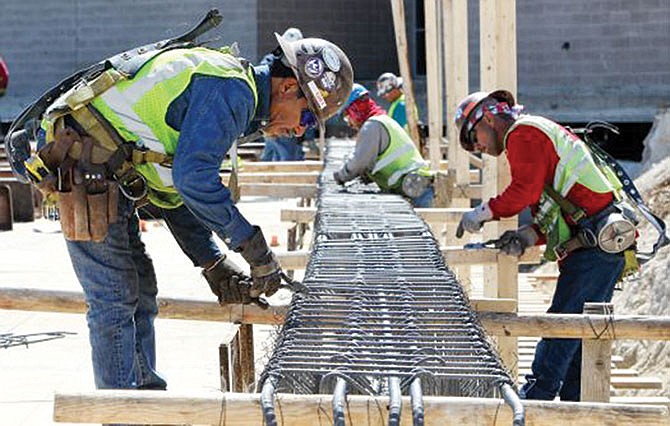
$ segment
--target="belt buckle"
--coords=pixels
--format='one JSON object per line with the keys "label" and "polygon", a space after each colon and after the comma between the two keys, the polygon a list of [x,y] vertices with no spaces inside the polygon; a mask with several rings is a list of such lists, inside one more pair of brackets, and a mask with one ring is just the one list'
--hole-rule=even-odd
{"label": "belt buckle", "polygon": [[567,249],[561,245],[554,247],[553,251],[556,256],[558,261],[561,261],[565,259],[569,253]]}

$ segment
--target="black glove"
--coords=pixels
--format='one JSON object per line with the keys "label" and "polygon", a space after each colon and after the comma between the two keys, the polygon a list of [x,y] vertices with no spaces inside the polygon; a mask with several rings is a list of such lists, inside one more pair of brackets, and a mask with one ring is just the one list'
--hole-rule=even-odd
{"label": "black glove", "polygon": [[250,291],[251,298],[257,297],[264,293],[267,297],[273,295],[279,289],[281,282],[281,268],[274,254],[268,246],[260,228],[255,226],[255,232],[250,239],[241,244],[241,254],[245,260],[249,263],[253,282]]}
{"label": "black glove", "polygon": [[503,253],[512,256],[520,256],[525,253],[525,249],[534,245],[538,241],[538,236],[534,229],[530,226],[523,226],[516,230],[505,231],[496,243],[496,247]]}
{"label": "black glove", "polygon": [[258,303],[258,301],[250,296],[251,280],[241,269],[241,268],[225,256],[210,268],[202,271],[202,273],[209,285],[211,290],[217,297],[219,304],[242,303],[248,304],[254,302]]}

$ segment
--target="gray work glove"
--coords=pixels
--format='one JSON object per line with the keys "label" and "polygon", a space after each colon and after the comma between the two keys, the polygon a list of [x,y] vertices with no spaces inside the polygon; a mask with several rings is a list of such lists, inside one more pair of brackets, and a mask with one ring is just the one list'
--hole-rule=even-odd
{"label": "gray work glove", "polygon": [[209,285],[211,290],[217,297],[219,303],[223,305],[229,303],[251,303],[252,299],[250,296],[251,279],[245,274],[241,268],[224,255],[222,258],[209,268],[202,271],[202,273]]}
{"label": "gray work glove", "polygon": [[524,254],[526,248],[534,246],[538,240],[538,235],[532,226],[527,225],[515,230],[510,230],[503,233],[496,244],[496,247],[503,253],[512,256],[520,256]]}
{"label": "gray work glove", "polygon": [[250,265],[252,284],[250,291],[251,298],[257,297],[264,293],[267,296],[271,296],[279,289],[281,282],[281,268],[274,254],[268,246],[260,228],[255,226],[255,232],[251,238],[241,244],[241,255]]}
{"label": "gray work glove", "polygon": [[460,238],[464,235],[464,230],[470,233],[474,233],[480,230],[485,222],[489,221],[494,217],[487,203],[483,203],[475,208],[463,214],[463,215],[458,225],[455,237]]}
{"label": "gray work glove", "polygon": [[344,179],[341,175],[339,170],[333,173],[333,177],[337,184],[342,185],[344,185],[346,181]]}

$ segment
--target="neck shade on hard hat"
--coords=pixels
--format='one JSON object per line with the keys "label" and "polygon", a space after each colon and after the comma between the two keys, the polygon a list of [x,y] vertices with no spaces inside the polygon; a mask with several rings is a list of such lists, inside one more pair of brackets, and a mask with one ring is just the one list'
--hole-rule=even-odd
{"label": "neck shade on hard hat", "polygon": [[315,38],[308,38],[296,41],[290,41],[275,32],[275,34],[288,64],[292,70],[308,102],[309,107],[321,124],[338,112],[347,99],[351,91],[353,82],[353,71],[347,56],[334,44],[326,40]]}

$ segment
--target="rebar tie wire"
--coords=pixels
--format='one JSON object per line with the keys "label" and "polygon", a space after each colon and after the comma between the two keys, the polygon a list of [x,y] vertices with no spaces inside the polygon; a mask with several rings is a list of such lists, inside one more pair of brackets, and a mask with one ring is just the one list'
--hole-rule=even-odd
{"label": "rebar tie wire", "polygon": [[401,196],[381,193],[376,185],[358,181],[343,188],[335,183],[331,174],[340,167],[344,155],[352,150],[351,142],[328,141],[324,172],[319,176],[311,255],[303,283],[309,290],[309,297],[294,297],[270,359],[260,378],[259,387],[263,394],[262,402],[266,424],[277,424],[272,403],[275,392],[309,394],[333,393],[332,405],[334,424],[343,425],[345,420],[346,393],[390,397],[391,412],[388,424],[399,424],[401,413],[398,403],[401,393],[411,394],[414,425],[423,425],[423,395],[503,398],[514,410],[514,425],[523,423],[523,408],[512,390],[514,382],[488,339],[457,278],[444,262],[439,246],[427,225]]}

